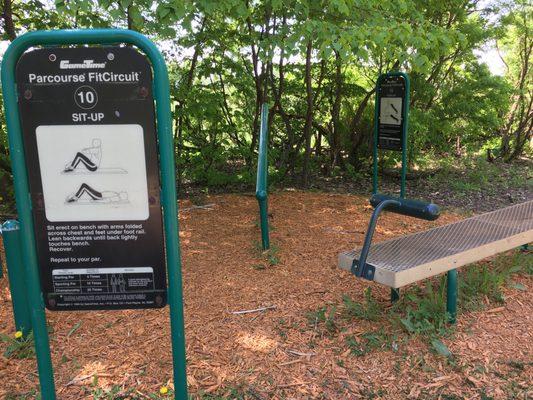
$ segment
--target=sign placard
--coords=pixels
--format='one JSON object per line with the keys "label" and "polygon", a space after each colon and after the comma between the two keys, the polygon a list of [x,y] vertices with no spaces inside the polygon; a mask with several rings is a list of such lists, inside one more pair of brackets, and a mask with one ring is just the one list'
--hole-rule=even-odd
{"label": "sign placard", "polygon": [[401,151],[404,145],[403,140],[403,136],[404,124],[406,123],[407,105],[405,100],[406,96],[406,84],[405,79],[401,76],[385,76],[378,88],[379,101],[376,107],[379,107],[378,114],[379,118],[378,123],[378,148]]}
{"label": "sign placard", "polygon": [[18,62],[16,72],[18,99],[28,174],[41,283],[46,306],[49,310],[70,310],[144,308],[157,308],[166,305],[166,275],[158,160],[151,67],[146,57],[130,47],[89,47],[61,48],[36,49],[24,54]]}

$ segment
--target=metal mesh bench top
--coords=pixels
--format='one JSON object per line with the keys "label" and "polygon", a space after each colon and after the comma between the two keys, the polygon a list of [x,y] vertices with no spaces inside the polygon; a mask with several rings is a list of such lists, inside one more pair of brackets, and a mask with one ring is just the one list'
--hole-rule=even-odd
{"label": "metal mesh bench top", "polygon": [[[378,243],[372,245],[366,262],[375,268],[374,281],[397,288],[482,259],[533,241],[533,199],[526,202],[469,218],[458,222],[402,237]],[[339,253],[339,268],[350,270],[354,259],[358,260],[360,249]]]}

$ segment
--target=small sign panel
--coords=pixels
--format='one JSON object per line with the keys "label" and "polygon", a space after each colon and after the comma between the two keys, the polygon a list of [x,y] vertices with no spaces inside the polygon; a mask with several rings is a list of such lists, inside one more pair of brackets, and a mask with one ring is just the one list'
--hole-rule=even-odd
{"label": "small sign panel", "polygon": [[378,90],[379,99],[378,110],[379,119],[378,130],[378,148],[401,151],[404,145],[403,131],[407,113],[407,104],[405,104],[406,88],[405,79],[401,76],[387,76],[382,80]]}
{"label": "small sign panel", "polygon": [[46,307],[51,310],[121,309],[128,308],[159,308],[166,304],[166,278],[158,161],[151,68],[145,56],[128,47],[79,47],[75,48],[48,48],[31,51],[22,56],[17,66],[17,85],[26,159],[33,210],[34,225],[41,281]]}

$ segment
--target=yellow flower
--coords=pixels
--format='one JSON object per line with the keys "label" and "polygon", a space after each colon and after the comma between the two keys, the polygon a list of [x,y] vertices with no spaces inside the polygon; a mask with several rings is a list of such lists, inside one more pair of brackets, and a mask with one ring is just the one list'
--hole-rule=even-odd
{"label": "yellow flower", "polygon": [[14,335],[15,339],[19,339],[23,337],[23,335],[22,331],[16,331]]}
{"label": "yellow flower", "polygon": [[168,392],[168,387],[164,386],[160,388],[160,394],[162,395],[166,395]]}

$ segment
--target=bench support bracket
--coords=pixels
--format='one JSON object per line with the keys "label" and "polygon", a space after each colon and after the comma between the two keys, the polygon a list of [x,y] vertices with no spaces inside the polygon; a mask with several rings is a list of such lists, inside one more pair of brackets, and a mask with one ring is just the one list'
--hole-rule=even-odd
{"label": "bench support bracket", "polygon": [[449,316],[449,322],[453,324],[456,322],[457,310],[457,296],[458,292],[457,279],[458,274],[457,269],[453,269],[447,272],[447,290],[446,309]]}
{"label": "bench support bracket", "polygon": [[354,260],[350,271],[357,277],[362,277],[369,280],[373,280],[374,276],[374,267],[366,263],[367,258],[378,218],[381,211],[388,207],[395,206],[399,207],[401,205],[397,200],[387,199],[378,204],[375,208],[372,215],[366,234],[362,250],[360,254],[359,261]]}

